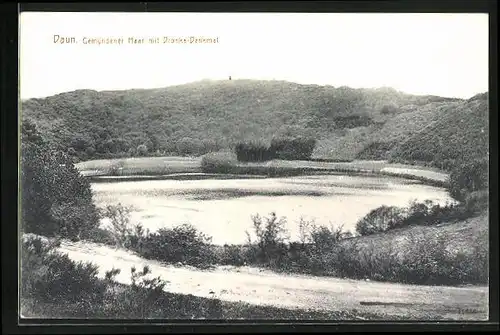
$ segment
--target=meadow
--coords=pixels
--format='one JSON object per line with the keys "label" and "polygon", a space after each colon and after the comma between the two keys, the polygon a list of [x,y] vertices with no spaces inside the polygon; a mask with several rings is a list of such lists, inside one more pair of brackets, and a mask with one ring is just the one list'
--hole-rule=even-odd
{"label": "meadow", "polygon": [[[115,178],[108,178],[120,176],[119,180],[142,180],[138,176],[149,179],[186,179],[209,178],[230,178],[234,175],[253,176],[278,176],[335,173],[362,174],[378,175],[382,174],[419,180],[437,186],[446,186],[447,174],[435,168],[396,163],[390,163],[384,160],[355,160],[348,162],[338,162],[311,160],[305,161],[273,160],[265,162],[238,162],[234,153],[230,152],[217,152],[198,157],[180,157],[176,156],[124,158],[118,159],[106,159],[86,161],[74,164],[83,175],[96,178],[91,179],[97,181],[109,181]],[[204,168],[203,159],[214,160],[214,168]],[[221,162],[229,168],[221,170],[217,167]]]}

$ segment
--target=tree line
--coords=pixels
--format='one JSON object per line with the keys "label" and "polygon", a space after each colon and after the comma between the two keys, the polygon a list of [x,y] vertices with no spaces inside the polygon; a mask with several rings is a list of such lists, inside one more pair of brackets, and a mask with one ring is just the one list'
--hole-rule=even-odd
{"label": "tree line", "polygon": [[272,138],[270,145],[266,145],[254,142],[240,142],[235,146],[235,150],[238,161],[247,162],[253,162],[266,161],[274,159],[293,160],[306,160],[310,159],[317,142],[316,139],[308,137],[292,137],[288,138]]}

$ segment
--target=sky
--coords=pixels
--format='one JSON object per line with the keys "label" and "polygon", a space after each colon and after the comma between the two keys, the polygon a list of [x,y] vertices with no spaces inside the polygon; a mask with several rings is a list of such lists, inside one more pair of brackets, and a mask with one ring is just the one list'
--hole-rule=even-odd
{"label": "sky", "polygon": [[[402,14],[276,13],[49,13],[25,12],[20,14],[19,73],[21,99],[48,96],[77,89],[118,90],[137,88],[158,88],[206,79],[225,80],[230,76],[234,79],[282,80],[305,84],[344,86],[356,88],[391,87],[407,93],[466,98],[488,90],[488,14]],[[218,39],[218,43],[162,43],[166,37],[204,36]],[[90,38],[121,38],[125,39],[121,45],[85,44]],[[128,37],[145,38],[146,43],[150,37],[159,38],[160,44],[128,44]],[[55,43],[55,35],[74,38],[75,43]]]}

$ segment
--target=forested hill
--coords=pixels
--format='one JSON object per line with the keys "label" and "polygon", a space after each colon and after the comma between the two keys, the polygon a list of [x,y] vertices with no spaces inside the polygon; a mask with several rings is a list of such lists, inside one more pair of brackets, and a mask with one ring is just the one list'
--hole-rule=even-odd
{"label": "forested hill", "polygon": [[444,164],[442,168],[446,168],[456,160],[467,162],[474,160],[480,160],[488,157],[489,153],[489,123],[488,94],[479,94],[453,108],[445,108],[438,119],[430,123],[422,129],[398,145],[392,154],[392,158],[397,160],[420,161],[435,162],[437,167],[440,163]]}
{"label": "forested hill", "polygon": [[[413,137],[424,127],[435,130],[434,139],[447,136],[450,148],[456,144],[450,137],[458,125],[465,136],[476,136],[478,130],[484,126],[474,115],[483,115],[487,94],[479,95],[469,101],[444,97],[408,95],[390,88],[366,89],[297,84],[283,81],[228,80],[224,81],[204,81],[164,88],[117,91],[105,91],[81,90],[64,93],[42,99],[31,99],[21,103],[22,118],[32,119],[52,145],[68,151],[82,159],[143,154],[199,154],[224,148],[230,148],[239,140],[269,141],[274,136],[313,136],[319,141],[313,156],[327,158],[352,159],[359,155],[370,158],[383,157],[394,152],[396,157],[408,156],[413,147],[428,139],[423,133],[418,137]],[[464,116],[461,125],[450,124],[450,119],[454,119],[454,112]],[[467,138],[460,143],[476,147],[472,137],[469,142]],[[399,149],[394,146],[400,143],[405,144]],[[370,150],[374,146],[384,150]]]}

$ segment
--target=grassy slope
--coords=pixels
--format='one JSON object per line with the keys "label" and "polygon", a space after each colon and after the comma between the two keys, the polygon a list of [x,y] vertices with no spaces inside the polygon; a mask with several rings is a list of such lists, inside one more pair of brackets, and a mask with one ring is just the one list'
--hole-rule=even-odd
{"label": "grassy slope", "polygon": [[388,250],[400,250],[400,257],[407,257],[418,248],[425,248],[426,244],[442,238],[447,250],[452,253],[462,252],[467,253],[473,253],[477,242],[485,243],[487,249],[488,237],[488,216],[486,212],[484,214],[462,221],[455,223],[445,223],[435,226],[415,226],[392,230],[383,233],[355,238],[346,240],[341,243],[351,244],[355,242],[363,249],[373,251],[374,255],[379,254],[389,253]]}
{"label": "grassy slope", "polygon": [[[468,272],[478,275],[484,275],[482,257],[488,257],[489,232],[488,227],[489,222],[487,212],[459,222],[442,223],[434,226],[411,226],[372,235],[349,238],[338,243],[344,254],[342,262],[338,260],[338,251],[333,250],[322,250],[320,257],[322,267],[311,272],[312,268],[301,266],[291,267],[282,263],[270,268],[277,271],[289,272],[310,273],[320,276],[327,276],[357,279],[367,279],[391,282],[439,285],[461,285],[462,281],[454,273],[453,278],[445,277],[436,282],[428,283],[426,282],[433,273],[456,270],[464,275]],[[413,274],[404,268],[409,265],[415,268]],[[432,264],[436,260],[439,268],[432,270]],[[483,281],[473,279],[474,283]],[[422,277],[416,280],[416,274]]]}
{"label": "grassy slope", "polygon": [[[429,96],[412,96],[390,89],[353,89],[345,87],[335,88],[330,86],[304,85],[279,81],[234,80],[230,81],[205,81],[159,89],[97,92],[88,90],[69,92],[42,99],[31,99],[22,103],[22,116],[34,119],[41,129],[55,142],[65,145],[76,135],[95,141],[106,138],[121,138],[136,146],[153,137],[167,150],[179,140],[187,136],[196,140],[217,142],[221,146],[232,145],[236,140],[249,139],[269,140],[275,134],[312,134],[320,140],[314,156],[344,159],[351,159],[368,144],[382,138],[397,138],[403,126],[405,135],[412,132],[421,125],[416,120],[426,120],[430,110],[440,110],[433,107],[445,104],[454,104],[456,100]],[[384,105],[396,105],[394,112],[386,114],[380,112]]]}
{"label": "grassy slope", "polygon": [[[358,150],[357,159],[388,159],[392,151],[397,148],[400,143],[413,135],[432,123],[438,120],[447,109],[454,108],[460,105],[462,102],[436,102],[420,106],[412,105],[405,106],[401,109],[402,113],[395,115],[390,119],[379,129],[373,132],[371,137],[367,137],[359,136],[358,143],[363,143],[363,150]],[[380,148],[379,154],[374,150]]]}
{"label": "grassy slope", "polygon": [[473,98],[452,108],[447,107],[438,119],[434,120],[424,127],[418,132],[408,138],[397,147],[392,154],[392,158],[397,161],[442,161],[445,159],[458,159],[462,161],[469,161],[473,159],[481,159],[487,157],[489,144],[488,125],[488,104],[487,95],[482,94]]}

